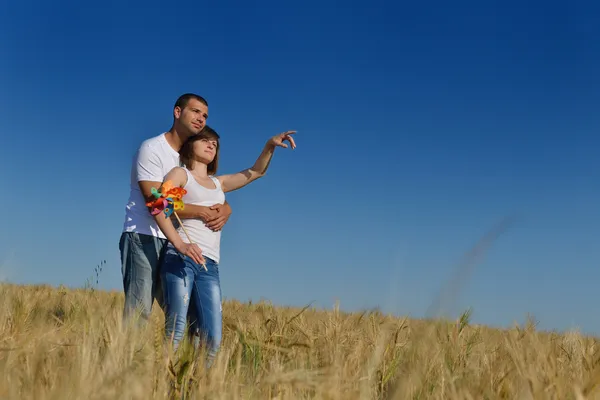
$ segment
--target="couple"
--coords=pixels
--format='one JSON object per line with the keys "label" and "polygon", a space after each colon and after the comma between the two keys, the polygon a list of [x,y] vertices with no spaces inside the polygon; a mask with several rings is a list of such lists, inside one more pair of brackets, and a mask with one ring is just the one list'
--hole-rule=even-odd
{"label": "couple", "polygon": [[[238,189],[263,176],[267,170],[276,147],[288,147],[285,141],[289,142],[292,149],[296,147],[291,131],[276,135],[269,139],[252,167],[234,174],[216,176],[219,154],[219,135],[205,123],[208,117],[208,102],[200,96],[193,94],[184,94],[176,101],[173,111],[173,125],[169,131],[143,142],[134,158],[131,174],[130,198],[126,207],[126,217],[119,244],[125,295],[124,318],[128,319],[136,309],[141,308],[141,318],[149,318],[154,297],[165,313],[165,334],[174,341],[175,348],[183,336],[187,317],[190,321],[191,334],[197,331],[207,341],[210,359],[214,357],[220,345],[222,331],[221,296],[218,266],[220,255],[220,232],[231,214],[231,209],[225,199],[225,193]],[[152,216],[146,204],[153,201],[152,188],[160,189],[166,180],[188,192],[183,196],[184,209],[177,211],[183,226],[173,222],[162,213]],[[188,233],[194,243],[188,240]]]}

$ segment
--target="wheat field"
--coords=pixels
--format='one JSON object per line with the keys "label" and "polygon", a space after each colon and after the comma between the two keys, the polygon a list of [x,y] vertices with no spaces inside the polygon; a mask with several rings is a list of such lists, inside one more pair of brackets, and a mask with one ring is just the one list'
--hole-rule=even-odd
{"label": "wheat field", "polygon": [[328,311],[277,307],[268,303],[250,304],[227,300],[224,305],[224,336],[220,353],[214,366],[206,371],[201,355],[194,355],[192,346],[185,341],[178,352],[173,353],[163,340],[163,315],[157,306],[147,324],[123,326],[121,322],[123,293],[103,291],[3,284],[0,289],[0,399],[164,399],[168,398],[233,399],[567,399],[600,398],[596,387],[600,377],[598,340],[572,332],[564,334],[536,332],[534,324],[505,330],[498,330],[470,324],[468,312],[456,321],[424,321],[395,318],[376,312],[346,314],[334,308]]}

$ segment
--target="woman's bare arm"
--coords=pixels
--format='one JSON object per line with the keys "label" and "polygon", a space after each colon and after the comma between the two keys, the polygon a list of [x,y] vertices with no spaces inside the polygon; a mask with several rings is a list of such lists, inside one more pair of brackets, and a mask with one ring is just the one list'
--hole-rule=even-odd
{"label": "woman's bare arm", "polygon": [[[164,212],[161,212],[153,217],[155,218],[159,227],[166,237],[169,242],[182,254],[190,257],[195,263],[202,264],[205,262],[201,250],[197,244],[189,243],[185,243],[175,228],[170,217],[167,217]],[[181,168],[177,167],[169,172],[165,177],[163,183],[170,180],[175,187],[183,187],[187,180],[187,175]]]}
{"label": "woman's bare arm", "polygon": [[283,142],[288,141],[293,149],[297,148],[295,142],[291,135],[297,132],[294,131],[288,131],[270,138],[265,145],[256,161],[252,167],[243,170],[237,173],[218,176],[217,178],[220,182],[224,192],[229,192],[239,189],[264,176],[269,166],[276,147],[281,147],[286,148],[289,146]]}

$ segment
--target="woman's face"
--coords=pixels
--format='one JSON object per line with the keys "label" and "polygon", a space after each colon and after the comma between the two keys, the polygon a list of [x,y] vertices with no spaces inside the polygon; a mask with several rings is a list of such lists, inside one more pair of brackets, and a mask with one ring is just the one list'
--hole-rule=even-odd
{"label": "woman's face", "polygon": [[212,138],[204,138],[194,142],[194,153],[196,160],[200,161],[207,164],[211,163],[215,159],[218,144],[217,140]]}

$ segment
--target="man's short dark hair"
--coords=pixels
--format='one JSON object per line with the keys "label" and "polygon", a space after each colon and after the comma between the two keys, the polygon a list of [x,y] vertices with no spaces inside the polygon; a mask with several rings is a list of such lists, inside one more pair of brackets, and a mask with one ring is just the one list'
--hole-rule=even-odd
{"label": "man's short dark hair", "polygon": [[185,93],[178,98],[174,106],[174,108],[178,107],[182,109],[183,110],[187,105],[190,99],[195,99],[208,107],[208,103],[207,102],[204,98],[199,95],[192,93]]}

